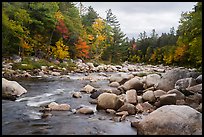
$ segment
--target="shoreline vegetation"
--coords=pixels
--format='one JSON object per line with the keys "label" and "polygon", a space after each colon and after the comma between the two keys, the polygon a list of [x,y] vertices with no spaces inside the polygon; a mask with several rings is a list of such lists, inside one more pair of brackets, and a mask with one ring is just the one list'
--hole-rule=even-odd
{"label": "shoreline vegetation", "polygon": [[[84,83],[81,87],[76,87],[76,91],[64,92],[64,94],[57,94],[59,99],[49,101],[45,98],[39,102],[34,102],[38,110],[38,115],[39,119],[48,119],[52,121],[52,116],[55,115],[55,111],[67,112],[70,116],[75,117],[83,119],[83,115],[93,116],[96,120],[93,124],[99,124],[101,128],[98,129],[99,134],[103,126],[99,123],[109,119],[115,127],[115,122],[121,122],[121,127],[128,126],[123,123],[129,123],[129,128],[134,128],[137,132],[134,133],[138,135],[154,134],[158,135],[165,134],[183,134],[187,135],[194,134],[202,134],[202,73],[197,72],[195,68],[173,67],[161,65],[133,64],[125,62],[120,65],[100,64],[95,65],[90,62],[85,62],[79,59],[77,60],[71,60],[75,69],[66,72],[66,67],[56,67],[61,63],[55,60],[54,66],[51,62],[50,66],[42,66],[39,68],[35,68],[32,70],[19,70],[21,69],[12,70],[13,63],[8,62],[12,60],[3,61],[3,76],[7,76],[11,79],[15,79],[15,81],[6,80],[5,78],[2,78],[3,84],[2,89],[4,93],[2,99],[12,100],[14,104],[18,102],[26,102],[25,100],[33,99],[37,97],[29,97],[29,90],[22,90],[25,89],[16,82],[16,81],[27,81],[30,77],[29,81],[36,86],[34,80],[32,83],[33,77],[37,77],[37,79],[50,78],[59,84],[65,83],[68,84],[66,80],[70,80],[75,83]],[[28,62],[24,62],[19,58],[13,62],[16,62],[26,67]],[[37,58],[31,58],[36,62],[31,65],[35,66],[35,63],[43,63],[40,65],[48,65],[41,62],[43,61]],[[17,98],[24,93],[28,95],[23,97]],[[104,115],[107,117],[101,119],[100,115]],[[173,124],[177,126],[172,126],[172,117],[174,118]],[[47,93],[51,94],[52,90],[48,90]],[[142,117],[138,119],[137,115],[142,115]],[[153,131],[152,127],[158,127]],[[48,86],[52,88],[52,83]],[[7,107],[5,103],[3,107]],[[29,108],[32,109],[32,104]],[[92,131],[91,126],[89,131]],[[63,132],[58,133],[63,135]]]}
{"label": "shoreline vegetation", "polygon": [[[202,2],[197,2],[190,12],[181,13],[180,24],[177,30],[174,27],[170,28],[170,33],[163,33],[159,36],[154,28],[149,36],[147,36],[147,32],[141,32],[138,39],[132,38],[128,38],[121,30],[119,22],[117,18],[114,14],[111,9],[106,11],[107,14],[105,19],[101,18],[91,6],[87,7],[85,11],[82,12],[73,2],[2,2],[2,57],[9,57],[17,55],[21,57],[23,63],[27,64],[27,66],[16,63],[12,68],[21,69],[39,69],[41,65],[52,66],[49,62],[55,60],[55,63],[64,66],[63,60],[67,60],[70,71],[74,67],[71,60],[75,60],[80,59],[87,62],[93,62],[96,66],[98,62],[110,64],[121,64],[126,61],[131,63],[160,64],[187,67],[194,67],[202,71]],[[39,58],[39,60],[35,62],[29,60],[28,56]],[[84,7],[82,3],[80,3],[81,8]]]}
{"label": "shoreline vegetation", "polygon": [[[39,76],[54,75],[52,76],[68,75],[71,73],[81,73],[102,72],[124,72],[141,71],[138,69],[137,71],[137,66],[148,66],[152,67],[152,72],[165,72],[165,68],[184,68],[198,72],[202,73],[202,70],[201,70],[194,68],[189,67],[189,68],[185,67],[173,66],[164,66],[163,64],[153,65],[155,64],[136,63],[132,63],[127,61],[120,64],[111,64],[107,62],[85,61],[84,61],[80,59],[74,60],[70,60],[72,59],[61,61],[61,62],[57,60],[48,61],[44,59],[40,59],[35,57],[24,57],[23,59],[19,56],[15,56],[15,59],[3,58],[2,63],[2,77],[8,78],[27,77],[35,76]],[[163,68],[158,68],[161,67]]]}

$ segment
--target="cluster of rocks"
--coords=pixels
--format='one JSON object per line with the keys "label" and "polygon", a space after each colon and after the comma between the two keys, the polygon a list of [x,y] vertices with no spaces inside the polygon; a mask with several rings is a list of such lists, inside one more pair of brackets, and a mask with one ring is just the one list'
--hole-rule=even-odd
{"label": "cluster of rocks", "polygon": [[[172,69],[160,75],[155,73],[153,74],[149,74],[145,76],[141,77],[137,76],[137,74],[133,73],[120,73],[112,74],[109,79],[110,83],[109,86],[114,88],[107,90],[106,89],[102,90],[98,90],[90,85],[87,85],[81,90],[87,93],[91,93],[90,97],[94,99],[98,99],[98,96],[104,92],[108,92],[110,94],[114,94],[114,99],[116,94],[116,96],[125,103],[129,103],[135,105],[138,111],[144,104],[148,104],[150,106],[149,111],[153,110],[164,105],[188,105],[198,110],[198,111],[202,111],[202,75],[196,72],[191,72],[187,70],[183,69]],[[111,98],[112,99],[106,99],[103,101],[115,100]],[[98,104],[100,107],[102,105]],[[112,106],[117,106],[116,104]],[[106,106],[111,106],[110,104]],[[106,107],[101,107],[106,109]]]}
{"label": "cluster of rocks", "polygon": [[[69,74],[69,70],[68,72],[65,68],[52,66],[41,66],[41,68],[40,69],[28,70],[19,70],[21,69],[13,70],[12,67],[13,63],[9,63],[5,65],[3,65],[2,72],[2,77],[9,78],[15,78],[24,77],[22,78],[29,77],[33,77],[37,76],[41,77],[56,76],[60,76]],[[25,66],[28,64],[20,64]]]}
{"label": "cluster of rocks", "polygon": [[73,62],[77,63],[76,64],[77,68],[75,71],[76,72],[82,72],[80,73],[89,72],[134,72],[132,71],[141,72],[141,71],[148,72],[166,72],[164,71],[172,68],[168,66],[158,65],[159,66],[153,65],[146,65],[142,63],[134,64],[129,64],[127,61],[125,62],[121,65],[108,65],[104,64],[94,65],[94,63],[88,62],[87,63],[83,62],[81,62],[83,61],[79,59]]}
{"label": "cluster of rocks", "polygon": [[125,120],[125,117],[129,115],[134,115],[140,113],[150,113],[146,118],[140,121],[132,121],[131,125],[136,128],[139,134],[179,134],[202,134],[202,75],[199,73],[190,71],[186,69],[180,69],[176,68],[168,71],[160,75],[155,73],[140,77],[133,73],[127,74],[123,73],[119,73],[111,75],[109,79],[110,83],[109,86],[115,87],[112,89],[105,90],[97,89],[90,85],[87,85],[80,91],[90,94],[90,98],[94,99],[89,103],[95,103],[97,111],[104,110],[108,113],[110,113],[117,116],[121,116],[119,121]]}
{"label": "cluster of rocks", "polygon": [[[64,67],[54,66],[40,66],[42,67],[38,69],[28,70],[19,70],[21,69],[14,70],[12,69],[14,64],[17,63],[21,63],[22,59],[19,57],[17,58],[16,56],[16,58],[12,60],[4,59],[2,62],[2,77],[8,78],[19,77],[27,77],[38,76],[42,77],[55,76],[69,75],[70,71],[72,73],[78,72],[77,73],[97,72],[144,72],[157,72],[161,73],[171,69],[171,67],[167,66],[160,65],[154,66],[156,65],[146,65],[141,63],[135,64],[128,64],[128,62],[125,62],[121,65],[104,65],[106,64],[94,65],[93,63],[89,62],[86,63],[79,59],[75,60],[72,60],[72,64],[73,62],[76,66],[77,67],[73,70],[68,70]],[[29,64],[20,64],[23,66],[27,66]],[[33,60],[40,60],[37,58],[33,58]],[[68,64],[65,60],[64,63],[68,65]]]}
{"label": "cluster of rocks", "polygon": [[54,111],[70,111],[74,114],[80,114],[78,113],[87,115],[90,114],[94,114],[94,110],[91,108],[87,106],[81,106],[75,109],[76,108],[72,108],[69,104],[64,103],[60,104],[56,102],[52,102],[47,105],[42,107],[39,111],[39,112],[43,112],[42,113],[41,117],[44,118],[45,118],[52,115],[53,114],[49,112]]}
{"label": "cluster of rocks", "polygon": [[[160,65],[161,66],[144,65],[140,64],[132,65],[125,63],[121,65],[102,65],[94,66],[93,63],[84,63],[80,60],[76,60],[76,64],[77,68],[74,72],[116,72],[109,76],[109,89],[96,88],[90,84],[86,85],[79,91],[72,94],[72,98],[82,98],[82,92],[86,94],[90,94],[90,98],[89,102],[96,105],[96,111],[104,111],[113,115],[120,117],[119,121],[125,120],[128,115],[135,115],[139,113],[148,114],[144,119],[140,120],[131,121],[131,126],[136,128],[138,134],[151,135],[167,135],[178,134],[183,135],[202,134],[202,74],[193,70],[181,68],[172,68]],[[94,114],[94,109],[84,106],[73,110],[69,104],[59,104],[55,102],[51,102],[40,111],[46,112],[49,111],[72,111],[75,115],[76,113],[87,114]],[[19,96],[27,91],[16,82],[9,81],[3,78],[2,79],[2,95],[8,94]],[[58,76],[62,75],[62,70],[61,72],[57,69],[52,67],[42,66],[40,70],[37,71],[38,75],[44,76],[49,74],[54,76]],[[4,65],[4,68],[12,70],[10,65],[9,67]]]}

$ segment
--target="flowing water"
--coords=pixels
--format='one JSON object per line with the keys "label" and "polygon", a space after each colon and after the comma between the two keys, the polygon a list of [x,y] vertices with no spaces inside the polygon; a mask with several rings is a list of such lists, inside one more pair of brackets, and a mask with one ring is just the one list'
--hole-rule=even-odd
{"label": "flowing water", "polygon": [[[115,117],[102,111],[97,111],[95,104],[89,104],[90,94],[82,93],[82,98],[73,98],[72,96],[73,92],[81,90],[85,85],[89,84],[97,88],[108,88],[108,82],[107,77],[100,76],[96,73],[91,76],[99,79],[91,83],[89,79],[80,79],[86,75],[78,73],[71,75],[67,78],[54,77],[42,78],[27,78],[15,80],[20,84],[25,88],[26,88],[28,92],[17,99],[16,101],[2,100],[2,134],[5,135],[84,135],[82,134],[89,135],[101,135],[99,134],[106,135],[137,135],[136,129],[131,127],[130,122],[131,119],[135,119],[135,116],[128,116],[125,121],[119,122],[113,120]],[[47,117],[42,117],[42,112],[38,111],[44,106],[54,101],[60,104],[61,103],[66,103],[71,106],[71,110],[76,109],[82,106],[86,106],[90,107],[94,110],[94,114],[90,115],[79,114],[75,114],[71,111],[51,111]]]}

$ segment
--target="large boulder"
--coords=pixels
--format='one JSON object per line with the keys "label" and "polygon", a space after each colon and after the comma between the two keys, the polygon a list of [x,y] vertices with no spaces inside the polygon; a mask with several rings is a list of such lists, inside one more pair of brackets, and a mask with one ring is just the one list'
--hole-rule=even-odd
{"label": "large boulder", "polygon": [[197,93],[197,94],[186,96],[185,101],[187,105],[192,107],[193,108],[197,108],[198,107],[201,102],[202,104],[202,95]]}
{"label": "large boulder", "polygon": [[175,105],[176,104],[177,94],[175,93],[170,93],[172,94],[167,94],[160,96],[159,100],[160,102],[160,104],[161,106],[166,105]]}
{"label": "large boulder", "polygon": [[187,78],[189,76],[188,73],[189,71],[186,69],[175,68],[175,69],[170,70],[165,73],[163,73],[161,79],[159,81],[157,87],[156,85],[156,89],[160,89],[166,91],[166,92],[170,90],[174,89],[176,81],[180,79]]}
{"label": "large boulder", "polygon": [[173,90],[169,90],[167,93],[167,94],[171,94],[175,93],[176,95],[176,100],[180,100],[185,99],[185,95],[183,93],[176,89],[171,89]]}
{"label": "large boulder", "polygon": [[8,95],[12,96],[16,96],[18,97],[25,93],[27,93],[27,90],[23,87],[17,82],[15,81],[11,81],[4,78],[2,78],[2,98],[4,98],[4,96],[10,96]]}
{"label": "large boulder", "polygon": [[176,81],[175,85],[175,89],[180,90],[178,91],[183,91],[187,89],[185,88],[188,88],[197,84],[195,79],[193,78],[183,78],[185,79],[180,79],[177,81]]}
{"label": "large boulder", "polygon": [[196,82],[199,84],[203,83],[202,82],[202,75],[200,75],[196,78]]}
{"label": "large boulder", "polygon": [[98,98],[96,109],[98,110],[101,109],[111,109],[118,110],[124,103],[116,94],[110,93],[103,93],[99,95]]}
{"label": "large boulder", "polygon": [[159,81],[161,78],[161,76],[157,74],[150,74],[146,76],[144,82],[144,86],[145,88],[149,88],[149,87],[157,85]]}
{"label": "large boulder", "polygon": [[105,93],[103,91],[99,90],[98,90],[94,92],[92,94],[91,92],[90,98],[94,99],[98,99],[97,98],[100,94]]}
{"label": "large boulder", "polygon": [[202,94],[202,84],[197,84],[197,85],[189,87],[190,88],[186,88],[186,90],[192,93],[198,93]]}
{"label": "large boulder", "polygon": [[136,128],[139,135],[202,135],[202,113],[201,113],[194,109],[188,106],[184,105],[166,105],[157,109],[141,120],[142,121],[136,122],[132,122],[131,125]]}
{"label": "large boulder", "polygon": [[139,90],[143,89],[143,87],[142,78],[141,78],[137,76],[135,76],[135,77],[125,82],[122,86],[122,88],[126,91],[132,89]]}
{"label": "large boulder", "polygon": [[143,100],[150,102],[155,102],[156,100],[156,98],[153,91],[151,90],[146,90],[148,91],[144,92],[142,96]]}
{"label": "large boulder", "polygon": [[118,73],[111,75],[109,79],[110,82],[118,82],[119,84],[123,84],[127,81],[133,77],[135,77],[133,75],[124,73]]}

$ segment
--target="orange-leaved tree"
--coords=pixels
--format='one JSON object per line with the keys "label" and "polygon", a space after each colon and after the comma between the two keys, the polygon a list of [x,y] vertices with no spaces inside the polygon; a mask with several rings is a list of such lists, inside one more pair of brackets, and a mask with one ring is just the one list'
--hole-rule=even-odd
{"label": "orange-leaved tree", "polygon": [[90,48],[82,38],[79,38],[76,44],[75,45],[77,53],[76,52],[76,57],[81,58],[88,58],[89,56],[89,50]]}

